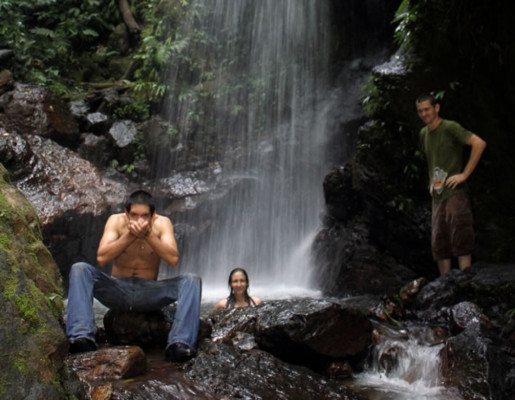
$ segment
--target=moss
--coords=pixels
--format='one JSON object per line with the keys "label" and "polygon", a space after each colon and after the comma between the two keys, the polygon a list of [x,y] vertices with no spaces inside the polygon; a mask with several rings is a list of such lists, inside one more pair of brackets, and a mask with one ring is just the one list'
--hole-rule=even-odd
{"label": "moss", "polygon": [[62,317],[62,296],[61,277],[51,254],[42,242],[41,225],[36,212],[21,192],[6,183],[4,168],[0,165],[0,192],[0,309],[2,328],[0,334],[4,335],[4,345],[0,360],[2,372],[0,376],[0,398],[17,391],[9,383],[18,381],[37,385],[50,393],[55,393],[51,388],[47,390],[45,386],[51,385],[61,393],[66,386],[68,378],[59,353],[60,346],[66,339],[60,321]]}
{"label": "moss", "polygon": [[0,248],[4,249],[2,250],[6,250],[9,248],[10,240],[8,235],[4,233],[0,233]]}
{"label": "moss", "polygon": [[20,355],[16,357],[15,358],[13,362],[13,363],[15,367],[19,372],[23,374],[27,374],[28,373],[28,369],[25,355]]}
{"label": "moss", "polygon": [[10,203],[3,194],[3,193],[0,192],[0,221],[7,224],[11,225],[11,222],[14,212],[13,208]]}
{"label": "moss", "polygon": [[41,319],[44,315],[39,315],[45,310],[49,310],[54,318],[56,314],[61,311],[50,298],[45,296],[36,286],[33,281],[27,280],[23,287],[21,287],[20,280],[17,275],[22,272],[15,268],[10,271],[8,279],[4,282],[3,295],[4,300],[12,303],[15,307],[17,312],[22,320],[20,327],[20,333],[25,333],[30,332],[33,334],[37,333],[44,324],[41,324]]}

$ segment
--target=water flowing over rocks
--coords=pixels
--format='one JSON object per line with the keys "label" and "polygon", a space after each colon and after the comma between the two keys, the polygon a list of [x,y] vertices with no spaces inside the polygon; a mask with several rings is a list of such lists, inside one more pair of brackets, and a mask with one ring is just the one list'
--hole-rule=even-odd
{"label": "water flowing over rocks", "polygon": [[[257,308],[211,311],[203,316],[197,357],[182,365],[165,362],[162,346],[164,335],[172,319],[164,314],[161,320],[146,316],[161,335],[157,344],[145,328],[145,322],[137,319],[131,320],[141,329],[130,331],[130,322],[113,325],[126,331],[117,334],[118,342],[130,347],[118,346],[100,340],[101,349],[93,353],[70,357],[68,361],[70,371],[61,370],[70,382],[65,384],[67,393],[76,393],[79,398],[143,399],[188,398],[211,399],[242,397],[251,399],[284,398],[366,399],[347,386],[347,380],[362,368],[372,344],[381,338],[394,336],[403,341],[421,320],[429,326],[418,333],[420,340],[429,343],[442,343],[443,375],[446,385],[456,388],[464,398],[507,399],[515,393],[514,382],[515,361],[511,339],[514,329],[513,318],[509,311],[514,305],[514,266],[477,264],[466,272],[454,271],[429,283],[419,279],[409,282],[400,291],[408,301],[400,305],[395,302],[395,293],[391,299],[369,295],[342,299],[300,299],[269,301]],[[62,363],[65,357],[67,346],[57,315],[49,319],[56,330],[52,337],[52,359]],[[55,277],[47,281],[39,270],[31,270],[34,261],[27,261],[27,276],[32,276],[36,286],[44,288],[45,293],[59,292],[60,279]],[[393,370],[402,355],[394,346],[380,356],[384,370]],[[21,386],[43,391],[48,390],[26,377],[10,375],[10,381],[22,382]],[[38,246],[39,260],[46,260],[45,271],[53,261],[43,246]],[[3,186],[2,195],[13,200],[21,195],[15,189]],[[37,216],[34,211],[26,217],[31,229],[37,229]],[[139,335],[146,336],[147,342],[140,347],[130,344]],[[13,322],[4,325],[7,330],[19,325],[19,317],[13,316]],[[20,223],[12,223],[17,230],[16,238],[23,237]],[[406,327],[401,329],[392,323],[392,317]],[[78,386],[73,374],[80,376],[82,386]],[[17,203],[16,209],[24,209],[23,203]]]}
{"label": "water flowing over rocks", "polygon": [[[63,333],[59,300],[62,284],[51,256],[56,260],[66,283],[67,270],[73,261],[93,260],[104,221],[131,189],[138,187],[152,188],[164,213],[200,214],[201,224],[194,226],[184,223],[175,225],[179,243],[185,231],[190,237],[216,233],[216,227],[197,206],[208,203],[228,206],[232,189],[257,185],[253,176],[224,174],[231,162],[245,155],[236,144],[223,167],[217,162],[217,148],[202,155],[188,152],[187,144],[178,139],[168,122],[156,117],[141,123],[120,123],[107,114],[107,106],[128,101],[120,88],[98,91],[69,106],[46,89],[15,83],[9,71],[0,70],[0,162],[6,166],[15,189],[2,184],[0,218],[0,265],[2,269],[2,315],[7,315],[0,339],[5,386],[0,388],[8,398],[44,397],[48,398],[143,399],[314,398],[363,399],[343,382],[361,368],[373,345],[387,336],[406,341],[412,333],[425,345],[442,345],[444,384],[456,388],[464,399],[515,399],[515,331],[514,266],[476,263],[465,273],[455,270],[439,279],[429,252],[429,208],[401,211],[385,203],[388,182],[398,182],[403,173],[383,167],[390,164],[401,165],[383,157],[398,157],[384,150],[381,132],[368,123],[358,128],[359,149],[340,147],[357,142],[353,132],[365,121],[360,109],[342,128],[346,137],[329,151],[334,159],[347,161],[355,151],[357,157],[327,173],[323,186],[326,208],[313,250],[317,283],[325,295],[340,299],[271,301],[255,309],[214,312],[202,319],[198,357],[183,365],[165,363],[162,347],[172,319],[151,314],[121,321],[109,313],[105,321],[108,342],[98,341],[105,347],[94,353],[69,358],[70,371],[62,365],[68,348]],[[379,356],[384,371],[394,370],[402,355],[401,346],[393,346]],[[375,69],[375,73],[395,75],[395,79],[403,79],[403,63],[396,59]],[[273,165],[275,140],[264,140],[260,152],[271,154],[267,164]],[[148,145],[145,157],[135,161],[132,153],[141,139]],[[109,167],[114,159],[128,167],[125,176]],[[351,67],[362,79],[366,71],[360,58]],[[37,307],[27,309],[28,297],[38,300]],[[35,327],[46,335],[30,335],[29,328]],[[374,13],[385,2],[374,0]],[[337,2],[344,10],[354,2]],[[19,189],[37,211],[30,210]],[[35,241],[26,239],[28,230],[37,237]],[[7,173],[0,164],[3,180],[8,181]],[[40,232],[51,253],[39,241]],[[82,380],[83,387],[76,382],[75,371]],[[369,37],[353,32],[365,42]],[[3,199],[8,199],[9,207],[5,209]],[[17,248],[11,255],[9,244]],[[125,343],[131,347],[111,347]]]}
{"label": "water flowing over rocks", "polygon": [[445,328],[449,336],[442,351],[443,367],[443,375],[449,385],[457,387],[465,399],[483,398],[488,399],[512,399],[515,395],[515,354],[512,338],[514,328],[512,311],[515,304],[515,267],[511,265],[500,265],[477,263],[464,272],[455,270],[425,285],[415,298],[411,312],[415,314],[417,319]]}
{"label": "water flowing over rocks", "polygon": [[[352,367],[357,355],[365,353],[372,340],[372,326],[368,318],[369,300],[354,299],[350,302],[325,300],[300,299],[268,302],[262,307],[227,310],[213,310],[202,318],[197,357],[178,367],[182,374],[182,382],[195,392],[202,388],[199,398],[220,398],[224,396],[257,399],[279,398],[284,399],[302,398],[307,399],[361,399],[362,397],[350,390],[340,378],[352,375]],[[119,313],[109,310],[104,319],[104,327],[110,343],[104,348],[95,352],[72,356],[69,364],[91,391],[107,383],[115,397],[120,393],[129,393],[136,398],[142,389],[128,388],[120,379],[137,370],[142,377],[147,371],[152,376],[156,368],[161,368],[167,331],[173,318],[170,314],[173,308],[160,313]],[[111,347],[113,338],[119,343],[141,345],[147,349],[148,369],[144,370],[145,363],[140,357],[136,346],[123,346]],[[153,377],[162,380],[162,387],[167,386],[167,377]],[[177,367],[173,364],[168,363],[169,374]]]}

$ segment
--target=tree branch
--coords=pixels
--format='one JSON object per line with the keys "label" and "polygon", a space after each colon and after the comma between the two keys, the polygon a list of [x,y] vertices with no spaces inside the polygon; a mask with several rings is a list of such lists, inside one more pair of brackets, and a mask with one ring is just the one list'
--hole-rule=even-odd
{"label": "tree branch", "polygon": [[142,29],[136,21],[133,16],[130,7],[128,0],[119,0],[119,9],[122,15],[123,20],[130,32],[134,33],[141,32]]}

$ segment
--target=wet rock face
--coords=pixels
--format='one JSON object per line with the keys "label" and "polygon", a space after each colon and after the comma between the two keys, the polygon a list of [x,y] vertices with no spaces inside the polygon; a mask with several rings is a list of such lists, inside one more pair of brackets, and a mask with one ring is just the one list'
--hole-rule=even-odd
{"label": "wet rock face", "polygon": [[96,167],[73,152],[59,145],[54,141],[37,136],[0,133],[0,157],[10,171],[12,180],[36,209],[43,226],[44,239],[60,268],[66,283],[67,271],[73,262],[86,260],[94,263],[96,251],[105,220],[112,209],[119,206],[120,198],[125,198],[129,190],[126,186],[112,179],[103,176]]}
{"label": "wet rock face", "polygon": [[[319,367],[321,362],[351,358],[365,352],[372,340],[372,326],[366,313],[358,306],[311,299],[270,301],[261,307],[214,311],[208,318],[212,328],[207,330],[204,319],[201,324],[200,338],[210,337],[214,342],[228,343],[245,350],[259,347],[283,359],[312,367]],[[104,327],[107,339],[112,344],[133,344],[145,347],[159,347],[164,348],[169,330],[174,321],[175,304],[155,312],[121,312],[110,310],[104,315]]]}
{"label": "wet rock face", "polygon": [[173,306],[150,312],[139,312],[135,311],[121,312],[113,310],[109,310],[104,316],[104,326],[106,338],[110,344],[120,345],[133,344],[144,348],[155,347],[165,348],[167,341],[168,333],[173,323],[175,311],[175,307]]}
{"label": "wet rock face", "polygon": [[320,379],[308,369],[288,364],[261,350],[242,351],[232,346],[223,343],[209,344],[202,343],[201,347],[202,351],[192,364],[186,375],[191,379],[202,382],[215,390],[217,396],[228,396],[232,398],[291,399],[347,399],[352,400],[364,399],[340,382],[327,379]]}
{"label": "wet rock face", "polygon": [[131,378],[145,373],[147,369],[147,361],[142,349],[136,346],[118,346],[114,347],[102,349],[93,352],[79,353],[68,358],[67,363],[70,368],[76,373],[82,381],[87,382],[102,380],[115,380]]}
{"label": "wet rock face", "polygon": [[[260,307],[225,310],[214,310],[201,319],[197,356],[184,364],[164,363],[164,343],[173,320],[174,306],[153,313],[108,311],[104,318],[104,326],[109,344],[99,351],[71,356],[69,364],[91,391],[110,393],[111,398],[129,399],[142,398],[163,398],[182,399],[191,397],[176,397],[178,387],[195,399],[244,398],[318,399],[322,398],[363,399],[344,384],[344,379],[352,375],[352,362],[347,360],[366,350],[371,342],[371,325],[364,310],[369,308],[369,302],[358,299],[348,303],[311,299],[271,301]],[[135,379],[145,384],[132,386],[119,382],[131,372],[139,371]],[[135,343],[145,347],[147,371],[137,368],[145,364],[137,354]],[[287,362],[293,358],[297,361],[295,366]]]}
{"label": "wet rock face", "polygon": [[468,327],[473,324],[480,324],[492,328],[493,326],[477,305],[471,302],[466,301],[457,304],[450,308],[450,318],[451,328],[455,332],[460,332],[464,330]]}
{"label": "wet rock face", "polygon": [[232,343],[241,341],[237,336],[243,332],[254,336],[259,348],[263,349],[286,361],[307,366],[316,370],[324,369],[333,360],[351,358],[359,355],[365,351],[372,340],[372,326],[364,312],[356,307],[312,299],[288,300],[268,302],[261,307],[244,309],[235,309],[228,312],[214,314],[211,319],[215,321],[211,337],[215,342]]}
{"label": "wet rock face", "polygon": [[109,179],[104,179],[99,170],[88,162],[78,157],[76,153],[60,146],[53,141],[36,136],[22,136],[14,134],[2,134],[0,138],[0,155],[11,172],[13,181],[17,182],[18,188],[24,192],[37,211],[43,224],[47,224],[71,210],[84,214],[100,215],[107,207],[118,203],[119,194],[126,193],[126,188],[121,184]]}
{"label": "wet rock face", "polygon": [[433,264],[423,261],[432,259],[428,252],[429,244],[428,216],[426,210],[414,210],[410,212],[402,212],[384,203],[383,183],[380,176],[359,163],[354,163],[329,171],[324,180],[324,194],[327,211],[323,217],[323,225],[318,234],[313,245],[313,259],[316,264],[315,275],[319,287],[325,294],[334,296],[357,295],[366,293],[381,294],[390,294],[396,292],[407,282],[423,276],[430,277],[435,275],[436,270]]}
{"label": "wet rock face", "polygon": [[419,293],[421,289],[427,282],[426,278],[422,277],[412,281],[402,287],[399,293],[400,298],[404,304],[411,304],[415,296]]}
{"label": "wet rock face", "polygon": [[330,217],[343,222],[347,221],[355,215],[360,209],[362,204],[358,192],[352,188],[352,171],[349,165],[332,171],[325,176],[323,184],[324,196],[327,208],[327,212]]}
{"label": "wet rock face", "polygon": [[13,90],[6,93],[2,96],[3,111],[0,115],[0,124],[7,132],[11,133],[35,135],[51,138],[63,144],[78,143],[79,139],[79,132],[77,123],[71,114],[68,105],[60,98],[54,95],[48,90],[44,88],[16,83]]}
{"label": "wet rock face", "polygon": [[442,326],[453,336],[449,337],[441,354],[443,375],[449,385],[457,387],[463,398],[477,398],[510,399],[515,397],[515,358],[510,338],[514,330],[509,311],[515,303],[515,269],[513,265],[498,265],[477,263],[464,272],[454,270],[425,285],[415,298],[411,311],[417,319]]}
{"label": "wet rock face", "polygon": [[443,367],[442,366],[443,375],[449,384],[458,388],[463,398],[468,399],[484,398],[489,399],[510,399],[515,398],[515,381],[513,377],[515,370],[515,357],[506,344],[493,334],[493,332],[477,323],[468,326],[462,333],[449,339],[445,347],[442,351]]}
{"label": "wet rock face", "polygon": [[[430,282],[423,287],[414,299],[412,309],[418,318],[428,321],[448,321],[449,308],[462,302],[471,302],[478,306],[483,314],[496,325],[504,326],[506,322],[504,312],[512,308],[515,303],[515,269],[513,265],[501,265],[482,263],[477,263],[464,272],[453,270],[437,279]],[[464,307],[465,304],[455,309],[455,315],[460,309],[472,311],[470,307]]]}
{"label": "wet rock face", "polygon": [[[1,70],[0,68],[0,95],[1,95],[6,92],[11,90],[14,86],[14,80],[11,72],[7,70]],[[2,103],[0,101],[0,107],[3,107]]]}
{"label": "wet rock face", "polygon": [[2,352],[0,359],[0,397],[4,399],[20,399],[37,398],[60,399],[71,398],[73,392],[78,398],[78,393],[73,390],[73,380],[64,367],[64,361],[67,351],[67,343],[60,321],[62,310],[62,284],[56,264],[42,242],[39,219],[34,209],[20,191],[10,185],[6,169],[0,163],[0,313],[2,320],[0,327],[0,345]]}
{"label": "wet rock face", "polygon": [[313,273],[315,277],[317,285],[326,295],[342,297],[349,295],[373,294],[378,295],[397,293],[400,288],[410,281],[418,277],[413,271],[397,261],[394,257],[384,254],[370,239],[370,231],[364,219],[358,215],[346,224],[333,221],[319,231],[313,245],[313,255],[316,265]]}

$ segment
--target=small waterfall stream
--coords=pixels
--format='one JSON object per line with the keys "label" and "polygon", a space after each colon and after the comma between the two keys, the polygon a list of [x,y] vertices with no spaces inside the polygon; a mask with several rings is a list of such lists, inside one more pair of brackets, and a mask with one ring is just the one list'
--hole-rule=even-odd
{"label": "small waterfall stream", "polygon": [[414,330],[413,332],[403,329],[396,331],[388,328],[369,355],[369,360],[363,372],[359,374],[350,382],[350,386],[371,400],[463,400],[457,390],[443,386],[441,370],[442,366],[441,351],[444,345],[440,343],[435,344],[429,343],[422,338],[423,334]]}
{"label": "small waterfall stream", "polygon": [[[204,281],[204,297],[227,296],[227,275],[234,266],[242,266],[249,272],[253,294],[265,297],[283,296],[289,292],[314,294],[309,289],[309,247],[319,223],[319,214],[323,207],[322,182],[328,167],[325,159],[328,127],[339,114],[327,86],[329,67],[329,45],[328,2],[308,0],[245,0],[237,1],[215,0],[208,1],[191,1],[190,19],[183,26],[183,38],[202,37],[187,56],[200,64],[196,90],[167,105],[167,114],[184,141],[193,136],[209,135],[226,149],[220,160],[221,178],[226,182],[237,182],[221,202],[211,201],[196,213],[190,213],[182,222],[179,215],[174,222],[208,227],[203,235],[187,237],[182,249],[181,269],[200,272]],[[179,78],[184,73],[178,65],[183,53],[170,69],[170,79],[179,91]],[[210,132],[198,132],[195,118],[202,119],[202,128]],[[209,148],[206,144],[205,155],[199,158],[209,159]],[[164,168],[177,168],[177,165],[165,165]]]}

